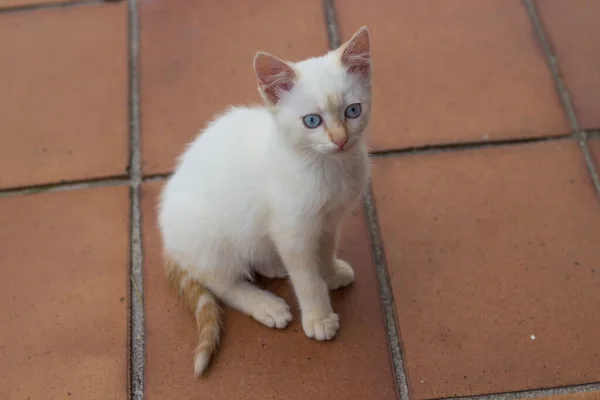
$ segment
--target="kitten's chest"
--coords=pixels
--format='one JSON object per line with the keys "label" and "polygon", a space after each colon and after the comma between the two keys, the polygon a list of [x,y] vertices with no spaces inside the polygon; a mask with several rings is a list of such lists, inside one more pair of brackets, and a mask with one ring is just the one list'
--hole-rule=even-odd
{"label": "kitten's chest", "polygon": [[309,177],[308,181],[305,185],[312,188],[307,194],[311,194],[313,198],[307,199],[319,213],[327,213],[340,208],[349,208],[356,202],[363,192],[368,182],[368,162],[362,160],[358,160],[353,163],[331,166],[313,172]]}

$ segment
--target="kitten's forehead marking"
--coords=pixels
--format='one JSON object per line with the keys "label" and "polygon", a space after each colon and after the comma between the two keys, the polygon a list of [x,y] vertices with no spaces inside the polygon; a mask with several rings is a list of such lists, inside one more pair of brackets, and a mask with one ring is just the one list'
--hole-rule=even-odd
{"label": "kitten's forehead marking", "polygon": [[341,102],[338,96],[337,96],[331,94],[327,96],[326,103],[326,109],[329,114],[332,118],[334,122],[333,126],[327,127],[325,129],[327,134],[329,138],[332,142],[337,143],[341,141],[346,141],[348,138],[348,134],[346,125],[343,119],[340,114],[340,106]]}
{"label": "kitten's forehead marking", "polygon": [[327,111],[333,115],[337,115],[338,113],[339,106],[339,102],[338,98],[334,95],[331,94],[327,96]]}
{"label": "kitten's forehead marking", "polygon": [[336,124],[340,126],[346,131],[346,125],[341,113],[340,107],[342,106],[342,101],[340,97],[333,94],[327,95],[326,104],[326,110],[332,118]]}

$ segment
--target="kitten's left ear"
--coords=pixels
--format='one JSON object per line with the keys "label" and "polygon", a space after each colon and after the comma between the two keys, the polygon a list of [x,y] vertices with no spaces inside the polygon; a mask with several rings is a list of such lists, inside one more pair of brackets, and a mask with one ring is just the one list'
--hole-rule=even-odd
{"label": "kitten's left ear", "polygon": [[357,75],[364,79],[369,79],[371,74],[370,34],[367,27],[363,26],[353,35],[351,39],[340,47],[341,53],[341,64],[347,68],[348,73]]}
{"label": "kitten's left ear", "polygon": [[264,98],[272,105],[276,105],[279,101],[284,93],[289,92],[293,87],[296,76],[295,70],[286,62],[266,52],[258,52],[255,57],[254,62],[254,67],[259,86],[260,91]]}

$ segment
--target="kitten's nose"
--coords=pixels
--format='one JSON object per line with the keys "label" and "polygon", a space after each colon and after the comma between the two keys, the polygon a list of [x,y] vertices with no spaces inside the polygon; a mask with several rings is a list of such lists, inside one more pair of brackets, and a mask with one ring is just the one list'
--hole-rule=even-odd
{"label": "kitten's nose", "polygon": [[341,151],[347,143],[349,136],[344,126],[335,126],[327,130],[327,134],[332,143],[336,144],[339,150]]}
{"label": "kitten's nose", "polygon": [[333,141],[337,146],[339,150],[343,150],[343,149],[347,142],[348,140],[347,136]]}

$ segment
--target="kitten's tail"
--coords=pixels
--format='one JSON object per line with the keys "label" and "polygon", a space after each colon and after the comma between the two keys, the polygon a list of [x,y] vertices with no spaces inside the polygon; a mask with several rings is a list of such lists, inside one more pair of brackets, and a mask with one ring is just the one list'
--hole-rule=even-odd
{"label": "kitten's tail", "polygon": [[194,314],[197,326],[199,340],[195,351],[194,362],[195,377],[199,377],[205,371],[210,361],[212,355],[218,346],[221,327],[221,314],[219,306],[216,299],[212,293],[198,281],[191,278],[188,273],[177,264],[167,257],[165,264],[168,280],[172,287],[178,291],[180,296],[187,306]]}

